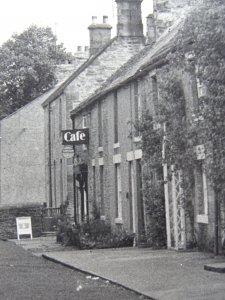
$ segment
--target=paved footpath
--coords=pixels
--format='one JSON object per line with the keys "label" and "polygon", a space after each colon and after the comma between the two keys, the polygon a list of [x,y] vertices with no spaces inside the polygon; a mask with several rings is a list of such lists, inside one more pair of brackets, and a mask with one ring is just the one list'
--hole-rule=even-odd
{"label": "paved footpath", "polygon": [[146,299],[146,297],[141,296],[134,292],[117,285],[112,284],[108,281],[95,277],[89,276],[80,272],[70,269],[42,258],[34,256],[31,251],[27,251],[8,241],[0,241],[0,299],[3,300],[73,300],[142,300]]}
{"label": "paved footpath", "polygon": [[[217,273],[204,270],[204,265],[218,262],[218,259],[214,259],[212,254],[208,254],[197,252],[178,252],[166,250],[151,250],[147,248],[130,248],[95,250],[84,250],[80,251],[63,248],[64,251],[56,251],[57,249],[51,252],[51,247],[48,252],[44,253],[44,258],[57,262],[93,275],[101,277],[141,293],[154,299],[165,300],[188,300],[192,299],[201,300],[225,300],[225,274]],[[29,241],[28,245],[23,244],[25,248],[29,248]],[[224,263],[225,258],[219,258]]]}

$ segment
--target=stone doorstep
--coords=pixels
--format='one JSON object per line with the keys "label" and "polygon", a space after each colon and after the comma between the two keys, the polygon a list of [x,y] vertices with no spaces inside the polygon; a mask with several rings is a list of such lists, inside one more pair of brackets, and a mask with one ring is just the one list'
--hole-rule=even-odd
{"label": "stone doorstep", "polygon": [[56,237],[57,232],[55,231],[45,231],[47,232],[42,232],[41,237],[47,237],[52,236]]}
{"label": "stone doorstep", "polygon": [[204,270],[215,272],[220,273],[225,273],[225,262],[223,263],[218,263],[208,264],[204,266]]}

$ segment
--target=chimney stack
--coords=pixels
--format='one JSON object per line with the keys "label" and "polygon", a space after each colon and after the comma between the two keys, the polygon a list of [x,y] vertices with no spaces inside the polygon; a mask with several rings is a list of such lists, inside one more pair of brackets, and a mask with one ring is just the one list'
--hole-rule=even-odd
{"label": "chimney stack", "polygon": [[128,37],[143,37],[143,30],[142,17],[141,6],[142,0],[115,0],[117,4],[117,13],[118,17],[117,26],[117,35],[119,36]]}
{"label": "chimney stack", "polygon": [[112,26],[108,24],[108,18],[107,16],[103,16],[103,22],[102,24],[98,24],[97,21],[97,17],[93,16],[95,17],[92,17],[92,25],[91,25],[87,28],[89,29],[90,43],[90,55],[92,55],[96,53],[99,49],[110,41],[111,37],[111,32]]}

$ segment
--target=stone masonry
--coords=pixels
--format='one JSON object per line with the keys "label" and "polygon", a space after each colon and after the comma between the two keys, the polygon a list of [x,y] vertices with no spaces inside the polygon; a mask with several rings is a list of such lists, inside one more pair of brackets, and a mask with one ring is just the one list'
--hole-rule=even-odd
{"label": "stone masonry", "polygon": [[[104,46],[101,47],[96,54],[91,56],[88,61],[81,66],[77,71],[69,77],[67,83],[48,99],[44,102],[43,106],[45,110],[45,146],[46,160],[45,164],[46,168],[46,195],[48,195],[48,202],[50,206],[56,207],[67,200],[69,200],[69,212],[72,217],[74,210],[73,204],[74,202],[74,188],[73,165],[73,161],[65,159],[62,155],[62,140],[61,129],[72,129],[72,123],[70,117],[70,112],[80,103],[86,99],[99,88],[100,88],[107,79],[132,56],[143,48],[144,44],[143,32],[141,35],[135,32],[131,32],[125,36],[119,35],[111,40]],[[128,2],[142,2],[137,0],[133,1],[123,0],[118,3],[120,9]],[[82,128],[83,124],[81,119],[80,124],[76,124],[77,128]],[[92,26],[91,30],[98,29],[99,26]],[[139,20],[142,17],[137,11]],[[124,10],[120,10],[122,14]],[[92,33],[92,37],[95,35]]]}

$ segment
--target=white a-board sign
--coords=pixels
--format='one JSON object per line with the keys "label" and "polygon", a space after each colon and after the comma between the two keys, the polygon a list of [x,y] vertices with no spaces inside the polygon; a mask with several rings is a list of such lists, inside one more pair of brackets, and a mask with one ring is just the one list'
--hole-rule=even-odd
{"label": "white a-board sign", "polygon": [[30,235],[31,240],[33,238],[32,233],[31,217],[18,217],[16,218],[17,230],[17,239],[20,240],[20,235]]}

